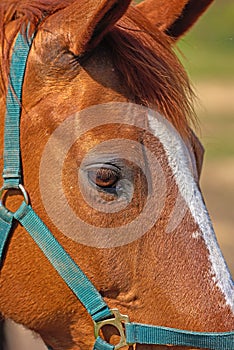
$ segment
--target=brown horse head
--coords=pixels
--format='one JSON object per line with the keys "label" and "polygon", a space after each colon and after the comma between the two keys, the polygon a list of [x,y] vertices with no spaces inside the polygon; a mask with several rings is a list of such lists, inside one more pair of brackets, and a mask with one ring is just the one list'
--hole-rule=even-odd
{"label": "brown horse head", "polygon": [[[0,7],[1,45],[1,93],[0,97],[1,139],[3,139],[3,124],[11,56],[17,32],[24,33],[30,23],[29,34],[35,33],[27,64],[23,85],[21,127],[21,145],[24,185],[29,194],[31,205],[59,242],[93,283],[109,306],[129,315],[131,321],[196,331],[217,332],[230,331],[233,327],[233,284],[219,248],[198,185],[202,161],[203,149],[188,125],[193,122],[192,93],[187,77],[172,49],[173,42],[191,26],[211,1],[162,1],[146,0],[134,7],[125,0],[52,0],[28,1],[2,0]],[[9,240],[1,273],[0,311],[4,319],[10,319],[38,333],[53,350],[80,349],[91,349],[94,342],[92,321],[85,309],[54,269],[23,227],[16,224]],[[13,211],[18,207],[19,198],[13,193],[7,197],[7,208]],[[166,349],[168,346],[153,346],[137,345],[137,349]],[[115,338],[111,329],[106,329],[105,339]],[[3,150],[1,143],[1,167]]]}

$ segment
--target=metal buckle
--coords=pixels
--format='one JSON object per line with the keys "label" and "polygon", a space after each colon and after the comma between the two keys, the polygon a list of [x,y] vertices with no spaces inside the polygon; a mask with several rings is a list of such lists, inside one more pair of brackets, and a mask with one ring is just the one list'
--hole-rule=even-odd
{"label": "metal buckle", "polygon": [[12,190],[16,190],[20,191],[24,201],[27,205],[29,204],[29,200],[27,192],[21,183],[17,186],[10,186],[10,184],[8,188],[8,186],[3,186],[0,190],[0,206],[5,208],[2,201],[3,201],[3,196],[5,191],[6,192]]}
{"label": "metal buckle", "polygon": [[120,340],[118,344],[114,345],[114,349],[117,350],[125,346],[127,346],[131,344],[127,344],[124,326],[123,327],[124,323],[129,323],[130,321],[128,316],[120,314],[119,310],[117,309],[111,309],[112,314],[113,312],[114,317],[112,318],[103,320],[98,322],[94,322],[94,330],[95,338],[97,338],[102,327],[106,325],[110,325],[114,327],[118,330],[120,336]]}

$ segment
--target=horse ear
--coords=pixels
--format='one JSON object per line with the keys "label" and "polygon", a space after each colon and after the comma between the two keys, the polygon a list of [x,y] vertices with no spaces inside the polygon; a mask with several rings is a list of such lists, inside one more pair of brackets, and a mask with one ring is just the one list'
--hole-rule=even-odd
{"label": "horse ear", "polygon": [[56,28],[58,28],[59,33],[64,36],[65,35],[67,41],[69,41],[69,45],[71,50],[74,54],[78,55],[91,50],[98,45],[105,35],[125,13],[132,0],[77,0],[67,7],[51,16],[45,25],[46,29],[53,30],[54,33]]}
{"label": "horse ear", "polygon": [[137,6],[144,15],[149,19],[152,24],[157,26],[161,30],[165,32],[170,36],[176,40],[178,38],[188,30],[196,21],[206,9],[214,0],[152,0],[146,0],[137,5]]}

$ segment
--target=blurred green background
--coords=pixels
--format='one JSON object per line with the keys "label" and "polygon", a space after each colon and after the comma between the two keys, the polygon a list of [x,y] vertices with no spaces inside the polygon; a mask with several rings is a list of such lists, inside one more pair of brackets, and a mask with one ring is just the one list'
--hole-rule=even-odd
{"label": "blurred green background", "polygon": [[187,35],[180,40],[179,46],[187,59],[187,63],[184,59],[184,63],[190,73],[192,78],[199,79],[222,79],[229,80],[234,78],[234,63],[233,59],[234,51],[234,0],[216,0],[199,20],[195,26],[190,31]]}
{"label": "blurred green background", "polygon": [[215,0],[206,12],[189,32],[181,38],[177,45],[178,49],[176,51],[190,77],[197,95],[199,99],[196,106],[200,127],[197,133],[206,149],[201,182],[201,187],[222,250],[231,271],[234,277],[234,215],[234,0]]}

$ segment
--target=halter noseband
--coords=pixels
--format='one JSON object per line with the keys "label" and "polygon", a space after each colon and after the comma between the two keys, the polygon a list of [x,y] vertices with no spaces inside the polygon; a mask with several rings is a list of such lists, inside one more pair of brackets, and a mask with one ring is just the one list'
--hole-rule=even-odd
{"label": "halter noseband", "polygon": [[[30,206],[27,193],[23,186],[20,151],[20,125],[22,88],[28,55],[32,44],[33,38],[26,40],[19,32],[13,51],[10,72],[10,80],[11,86],[8,87],[5,122],[4,145],[4,166],[3,177],[4,181],[2,189],[0,191],[0,253],[1,265],[3,262],[3,257],[6,244],[13,225],[14,220],[18,221],[26,230],[31,236],[64,281],[84,306],[94,321],[95,336],[96,340],[93,350],[113,350],[139,343],[140,344],[187,346],[199,348],[206,348],[216,350],[229,350],[233,349],[234,339],[234,332],[213,333],[197,332],[182,330],[171,328],[134,323],[130,322],[128,316],[121,315],[118,310],[111,310],[101,296],[92,283],[71,258],[55,238],[50,231]],[[10,211],[4,206],[3,199],[5,193],[12,189],[16,189],[22,193],[24,199],[20,207],[14,213]],[[120,342],[116,345],[112,345],[108,343],[99,336],[100,330],[104,325],[112,325],[119,331],[120,337]]]}

